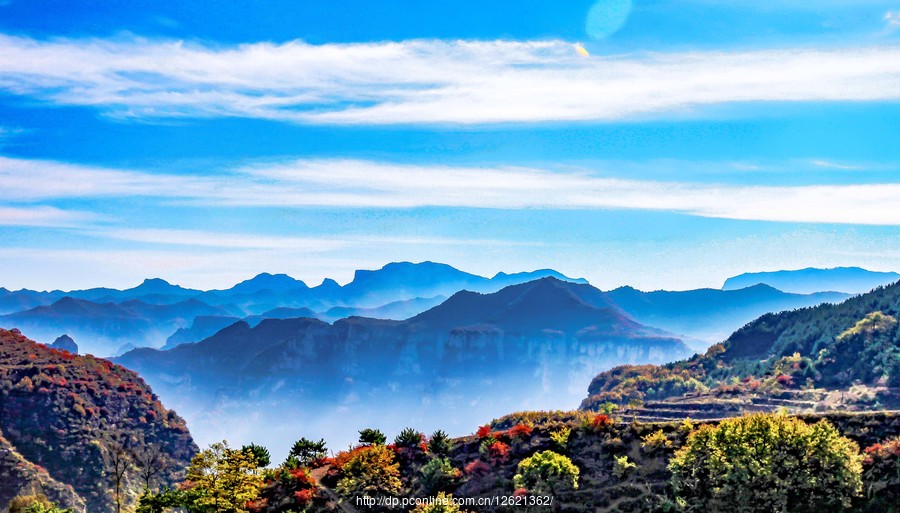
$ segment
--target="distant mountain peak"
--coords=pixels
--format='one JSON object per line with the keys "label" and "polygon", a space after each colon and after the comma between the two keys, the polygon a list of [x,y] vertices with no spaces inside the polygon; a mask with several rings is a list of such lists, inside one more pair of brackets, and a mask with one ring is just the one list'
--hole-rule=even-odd
{"label": "distant mountain peak", "polygon": [[513,273],[499,272],[492,277],[490,281],[501,282],[509,281],[520,282],[531,281],[547,277],[551,277],[561,281],[584,284],[589,283],[585,278],[571,278],[555,270],[549,269],[540,269],[532,271]]}
{"label": "distant mountain peak", "polygon": [[747,273],[728,278],[723,285],[722,290],[735,290],[763,283],[779,290],[786,292],[806,294],[829,291],[856,294],[868,292],[878,286],[892,283],[900,279],[900,274],[893,272],[885,272],[871,271],[858,267],[846,267],[824,268],[807,267],[803,269]]}
{"label": "distant mountain peak", "polygon": [[[164,279],[160,278],[147,278],[139,285],[131,289],[127,289],[121,292],[128,293],[135,293],[143,295],[160,294],[175,294],[182,295],[197,292],[180,286],[172,284]],[[112,288],[109,290],[115,292]]]}
{"label": "distant mountain peak", "polygon": [[265,272],[257,275],[250,279],[241,282],[232,287],[229,291],[241,293],[250,293],[259,292],[265,290],[280,291],[284,291],[307,288],[306,284],[302,281],[283,273],[275,274]]}

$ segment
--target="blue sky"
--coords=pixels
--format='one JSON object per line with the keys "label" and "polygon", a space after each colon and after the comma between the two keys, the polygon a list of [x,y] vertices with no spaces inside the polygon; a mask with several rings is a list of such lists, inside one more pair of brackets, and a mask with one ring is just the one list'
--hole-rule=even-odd
{"label": "blue sky", "polygon": [[149,2],[6,0],[0,11],[0,286],[38,288],[129,287],[152,275],[192,287],[222,287],[261,272],[285,272],[315,285],[327,276],[346,283],[356,268],[375,268],[393,260],[435,260],[483,275],[551,267],[608,289],[626,283],[643,289],[713,287],[739,272],[820,266],[858,265],[877,270],[900,270],[900,125],[900,2],[833,0],[810,2],[765,0],[434,2]]}

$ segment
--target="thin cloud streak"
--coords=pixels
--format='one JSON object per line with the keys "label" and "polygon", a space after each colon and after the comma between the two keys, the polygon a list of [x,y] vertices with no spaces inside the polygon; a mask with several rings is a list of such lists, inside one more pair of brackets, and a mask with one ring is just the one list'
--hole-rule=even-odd
{"label": "thin cloud streak", "polygon": [[[510,209],[621,209],[663,211],[705,217],[761,221],[879,225],[900,225],[900,183],[783,186],[688,183],[606,178],[587,171],[577,172],[515,167],[464,167],[407,165],[355,160],[298,160],[281,164],[258,165],[235,169],[222,176],[201,176],[158,174],[126,170],[101,169],[60,163],[0,158],[0,188],[6,189],[9,198],[32,202],[71,198],[150,197],[166,203],[177,202],[197,206],[309,208],[401,208],[438,207]],[[156,238],[152,235],[123,231],[119,234]],[[70,188],[60,184],[79,184]]]}
{"label": "thin cloud streak", "polygon": [[19,207],[10,207],[0,206],[0,226],[42,227],[63,228],[77,227],[98,219],[95,215],[88,212],[63,210],[49,206]]}
{"label": "thin cloud streak", "polygon": [[698,106],[737,102],[788,101],[871,101],[900,99],[900,47],[890,46],[829,50],[787,49],[766,51],[661,53],[583,58],[570,43],[559,41],[464,41],[418,40],[396,42],[312,45],[298,40],[282,44],[260,43],[218,48],[183,42],[142,39],[61,39],[45,41],[0,34],[0,90],[57,104],[94,106],[112,116],[144,118],[211,117],[231,116],[319,124],[463,124],[560,121],[610,121],[680,111]]}
{"label": "thin cloud streak", "polygon": [[309,253],[325,253],[347,248],[379,244],[429,246],[441,245],[464,246],[537,246],[541,243],[469,238],[464,239],[429,237],[366,236],[349,235],[336,237],[300,237],[280,235],[262,235],[250,233],[225,233],[197,230],[163,229],[102,228],[87,230],[85,233],[96,237],[135,242],[181,246],[210,247],[241,250],[246,249],[273,250]]}

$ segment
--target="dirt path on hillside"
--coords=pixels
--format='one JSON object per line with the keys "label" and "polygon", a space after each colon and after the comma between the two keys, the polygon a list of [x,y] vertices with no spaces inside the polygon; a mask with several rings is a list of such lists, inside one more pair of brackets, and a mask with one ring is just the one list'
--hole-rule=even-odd
{"label": "dirt path on hillside", "polygon": [[329,499],[335,503],[339,510],[345,513],[361,513],[361,512],[339,496],[331,489],[321,483],[322,478],[326,475],[331,466],[327,465],[322,467],[315,469],[310,472],[311,477],[317,485],[325,494]]}

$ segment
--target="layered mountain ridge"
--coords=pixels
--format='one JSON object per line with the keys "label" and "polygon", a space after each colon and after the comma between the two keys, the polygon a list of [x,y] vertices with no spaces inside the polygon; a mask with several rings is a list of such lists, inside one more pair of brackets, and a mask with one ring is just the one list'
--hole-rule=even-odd
{"label": "layered mountain ridge", "polygon": [[[357,271],[352,282],[342,286],[328,279],[314,288],[287,275],[263,273],[227,289],[203,291],[176,286],[160,279],[147,279],[139,286],[124,290],[100,288],[66,292],[9,291],[0,288],[0,327],[23,329],[32,338],[48,343],[66,333],[83,345],[81,351],[103,355],[120,354],[131,347],[173,347],[182,343],[200,341],[241,318],[254,325],[267,318],[311,317],[328,322],[354,316],[393,320],[408,319],[439,304],[460,290],[489,293],[507,286],[549,276],[575,283],[587,283],[582,279],[572,279],[550,269],[510,274],[500,273],[488,278],[460,271],[448,265],[431,262],[413,263],[390,263],[376,271]],[[730,290],[703,289],[679,292],[660,291],[644,292],[626,286],[608,292],[610,300],[639,322],[677,334],[697,351],[723,339],[740,326],[765,313],[844,300],[849,294],[837,292],[802,294],[787,293],[767,285],[753,285],[744,289]]]}

